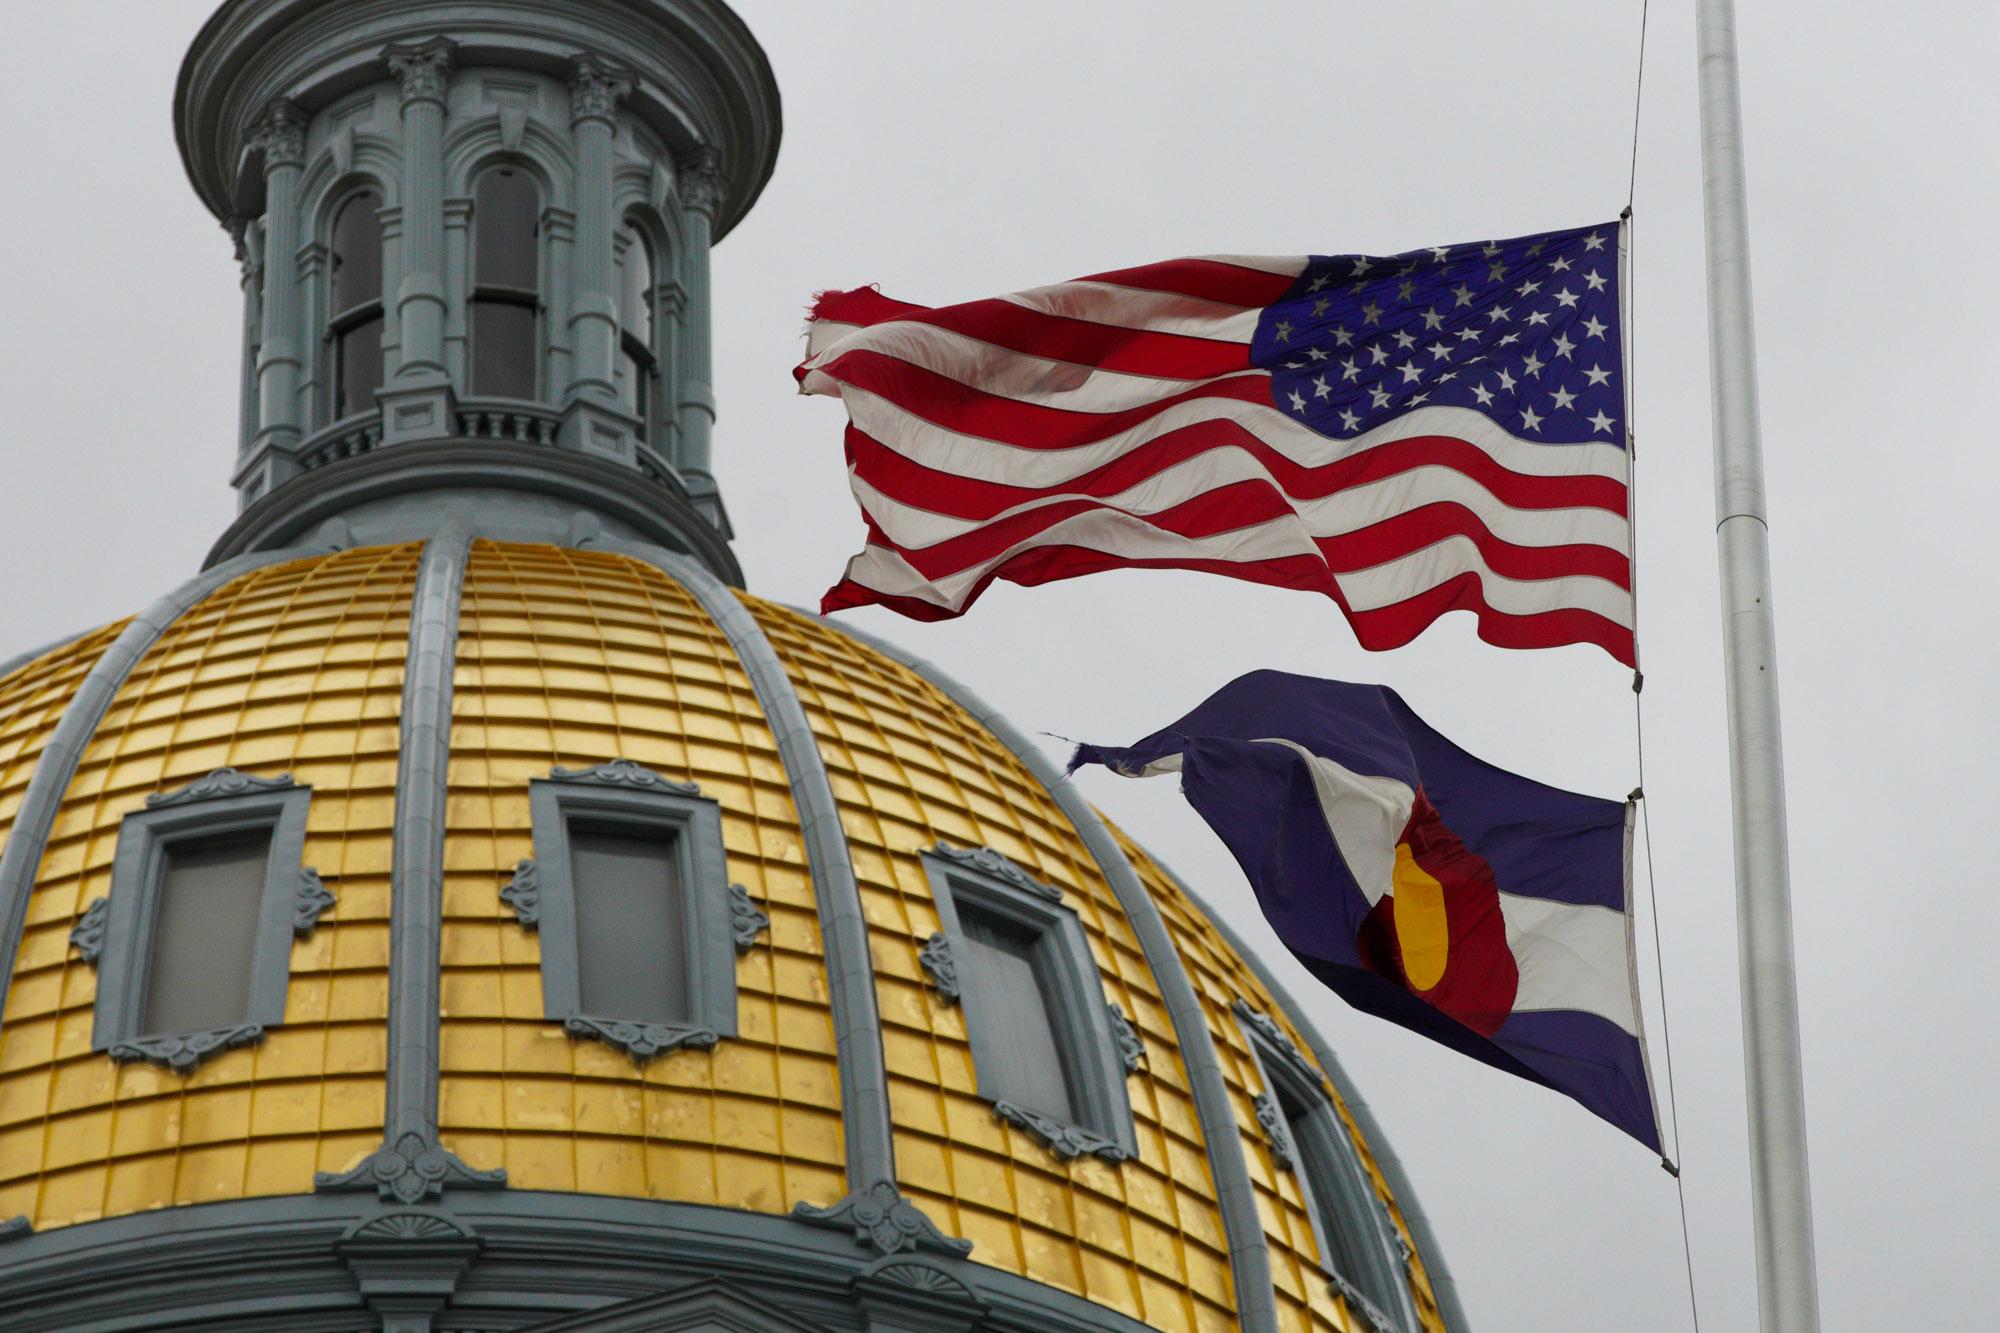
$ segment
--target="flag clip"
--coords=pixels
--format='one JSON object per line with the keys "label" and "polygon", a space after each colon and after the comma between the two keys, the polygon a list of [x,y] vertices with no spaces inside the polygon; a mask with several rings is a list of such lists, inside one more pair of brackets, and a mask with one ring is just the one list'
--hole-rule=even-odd
{"label": "flag clip", "polygon": [[1677,1181],[1681,1174],[1679,1167],[1669,1159],[1663,1156],[1660,1163],[1663,1170]]}

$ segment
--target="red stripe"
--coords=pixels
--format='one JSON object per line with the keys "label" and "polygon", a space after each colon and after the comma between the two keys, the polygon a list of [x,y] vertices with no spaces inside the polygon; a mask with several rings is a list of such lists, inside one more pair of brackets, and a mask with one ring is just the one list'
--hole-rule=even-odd
{"label": "red stripe", "polygon": [[872,286],[846,291],[827,291],[817,295],[808,316],[811,321],[843,323],[866,326],[892,319],[909,317],[924,312],[926,307],[889,298]]}
{"label": "red stripe", "polygon": [[912,321],[946,329],[1024,354],[1141,375],[1182,379],[1206,379],[1250,369],[1248,344],[1132,329],[1049,314],[998,299],[946,307],[910,316]]}
{"label": "red stripe", "polygon": [[889,448],[852,425],[848,427],[848,459],[871,485],[895,498],[937,512],[978,520],[1056,491],[1104,497],[1115,495],[1169,468],[1214,450],[1233,449],[1249,454],[1286,494],[1301,500],[1316,499],[1426,466],[1445,466],[1475,481],[1502,503],[1517,509],[1597,508],[1622,516],[1627,510],[1627,488],[1615,480],[1598,476],[1550,477],[1513,473],[1468,441],[1448,436],[1419,436],[1376,446],[1355,455],[1314,467],[1296,463],[1233,420],[1211,420],[1179,428],[1137,446],[1094,469],[1048,487],[1021,486],[929,468]]}
{"label": "red stripe", "polygon": [[844,578],[822,597],[821,614],[864,605],[882,605],[917,620],[932,621],[955,618],[969,608],[996,578],[1027,586],[1121,568],[1173,568],[1221,574],[1257,584],[1323,592],[1337,602],[1363,648],[1378,651],[1404,646],[1445,611],[1466,610],[1475,614],[1477,635],[1488,643],[1507,648],[1539,648],[1581,643],[1597,644],[1625,666],[1635,665],[1632,632],[1592,612],[1570,609],[1519,617],[1486,606],[1475,575],[1465,574],[1405,602],[1362,613],[1349,611],[1323,564],[1305,555],[1247,565],[1215,560],[1129,559],[1086,548],[1049,546],[1022,553],[987,574],[956,611],[907,596],[883,594]]}
{"label": "red stripe", "polygon": [[1147,290],[1172,292],[1245,307],[1264,307],[1284,297],[1297,278],[1205,259],[1186,258],[1090,275],[1075,281],[1094,281]]}

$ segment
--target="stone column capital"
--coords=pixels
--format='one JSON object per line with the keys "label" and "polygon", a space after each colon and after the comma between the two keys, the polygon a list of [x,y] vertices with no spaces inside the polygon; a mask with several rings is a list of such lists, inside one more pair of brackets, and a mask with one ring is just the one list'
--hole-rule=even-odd
{"label": "stone column capital", "polygon": [[678,194],[684,207],[698,211],[713,221],[722,200],[725,185],[720,151],[705,145],[681,159],[678,164]]}
{"label": "stone column capital", "polygon": [[617,102],[632,91],[634,83],[627,73],[591,53],[582,53],[571,60],[569,86],[573,124],[594,119],[611,123]]}
{"label": "stone column capital", "polygon": [[436,36],[421,42],[392,44],[384,49],[382,58],[399,81],[403,104],[429,100],[443,106],[449,74],[456,57],[457,44],[442,36]]}
{"label": "stone column capital", "polygon": [[250,144],[262,150],[266,174],[283,167],[303,165],[307,116],[290,98],[278,97],[268,102],[252,123],[250,135]]}

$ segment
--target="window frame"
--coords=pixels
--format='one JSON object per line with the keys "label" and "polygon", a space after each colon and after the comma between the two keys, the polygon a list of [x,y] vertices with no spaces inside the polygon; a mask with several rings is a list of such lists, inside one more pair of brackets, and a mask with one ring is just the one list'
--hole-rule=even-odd
{"label": "window frame", "polygon": [[[308,936],[334,901],[312,868],[301,865],[311,791],[285,774],[262,777],[224,768],[178,790],[147,796],[145,808],[127,814],[120,824],[108,897],[93,903],[72,936],[72,945],[99,970],[93,1020],[92,1048],[119,1062],[148,1061],[184,1075],[221,1050],[254,1044],[284,1020],[294,935]],[[270,837],[255,934],[246,1008],[242,1021],[202,1031],[152,1033],[143,1029],[168,852],[176,845],[266,830]]]}
{"label": "window frame", "polygon": [[[485,162],[469,175],[467,192],[471,202],[466,242],[466,301],[464,319],[466,338],[465,386],[469,398],[499,398],[509,401],[537,401],[542,395],[548,371],[546,364],[550,340],[545,321],[546,307],[544,292],[548,282],[547,239],[550,190],[539,171],[518,160],[503,158]],[[533,262],[535,286],[531,288],[481,281],[479,262],[481,215],[478,192],[485,178],[496,173],[518,173],[528,184],[536,201],[527,248]],[[531,383],[525,395],[482,394],[475,389],[481,371],[477,311],[481,304],[503,305],[528,310],[531,319],[530,348]]]}
{"label": "window frame", "polygon": [[[544,1016],[574,1037],[598,1040],[625,1052],[639,1063],[684,1047],[707,1048],[738,1034],[736,957],[748,950],[769,921],[740,886],[728,882],[720,804],[690,782],[677,782],[632,761],[621,759],[586,769],[553,768],[548,776],[528,783],[534,858],[522,861],[501,895],[524,928],[539,933]],[[677,869],[684,948],[685,1023],[666,1023],[642,1016],[587,1013],[581,1003],[582,989],[569,830],[577,820],[598,827],[670,836]]]}
{"label": "window frame", "polygon": [[[620,300],[618,314],[620,356],[632,360],[637,378],[632,387],[632,411],[641,421],[641,438],[650,443],[654,437],[662,374],[657,344],[661,325],[659,294],[661,284],[659,262],[662,251],[653,229],[639,214],[627,213],[614,232],[615,257],[619,272]],[[623,300],[629,281],[625,267],[631,250],[638,247],[646,258],[650,280],[640,293],[648,318],[650,337],[642,340],[632,332]]]}
{"label": "window frame", "polygon": [[[1275,1166],[1296,1178],[1317,1246],[1319,1269],[1352,1310],[1380,1333],[1402,1333],[1417,1326],[1408,1295],[1409,1252],[1366,1174],[1353,1141],[1334,1104],[1323,1076],[1268,1015],[1239,998],[1232,1007],[1257,1067],[1264,1091],[1252,1100]],[[1345,1274],[1332,1260],[1336,1250],[1351,1253],[1363,1272]],[[1329,1218],[1343,1222],[1342,1238],[1353,1235],[1353,1243],[1336,1245],[1326,1232]],[[1283,1108],[1284,1097],[1307,1107],[1303,1120],[1296,1120]],[[1392,1293],[1391,1308],[1385,1311],[1369,1287]]]}
{"label": "window frame", "polygon": [[[1126,1081],[1133,1067],[1121,1045],[1100,970],[1077,912],[1064,901],[1061,890],[1035,878],[1003,854],[990,848],[960,848],[940,843],[921,855],[943,930],[929,939],[919,958],[937,980],[940,997],[963,1008],[978,1094],[993,1105],[995,1117],[1027,1132],[1065,1162],[1087,1154],[1114,1164],[1138,1157],[1138,1144]],[[1071,1094],[1079,1116],[1075,1124],[1010,1099],[1008,1089],[992,1087],[987,1071],[998,1067],[997,1050],[1005,1025],[994,1017],[978,977],[964,967],[965,949],[952,947],[966,938],[960,906],[986,913],[1037,935],[1037,977],[1047,976],[1053,984],[1043,995],[1059,1050],[1073,1061]]]}
{"label": "window frame", "polygon": [[[389,305],[385,289],[379,286],[373,297],[345,309],[334,309],[334,295],[337,284],[334,262],[338,223],[347,208],[370,194],[375,198],[375,264],[379,283],[387,283],[387,244],[380,216],[387,206],[385,190],[373,180],[361,180],[335,195],[325,210],[325,246],[328,259],[324,281],[326,317],[322,337],[325,361],[324,418],[329,423],[377,410],[366,407],[344,415],[340,410],[346,364],[342,355],[345,335],[373,320],[381,322],[380,342],[386,343],[389,335],[387,316]],[[383,374],[372,392],[378,393],[389,383],[386,356],[381,356]]]}

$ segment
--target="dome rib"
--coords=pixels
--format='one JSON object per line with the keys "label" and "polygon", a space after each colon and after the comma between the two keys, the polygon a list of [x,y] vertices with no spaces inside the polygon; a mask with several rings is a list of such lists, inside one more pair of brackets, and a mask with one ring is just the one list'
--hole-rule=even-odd
{"label": "dome rib", "polygon": [[1274,1333],[1278,1326],[1268,1246],[1214,1041],[1182,960],[1153,901],[1095,809],[1032,741],[979,695],[931,663],[864,631],[843,624],[833,628],[915,671],[960,705],[1022,761],[1071,821],[1126,914],[1166,1002],[1192,1086],[1224,1222],[1239,1316],[1245,1333]]}
{"label": "dome rib", "polygon": [[40,756],[0,853],[0,1016],[3,1020],[34,882],[61,804],[86,747],[132,669],[166,630],[187,611],[236,578],[259,568],[326,553],[330,548],[321,544],[244,554],[207,569],[159,598],[131,621],[94,664],[72,698]]}

